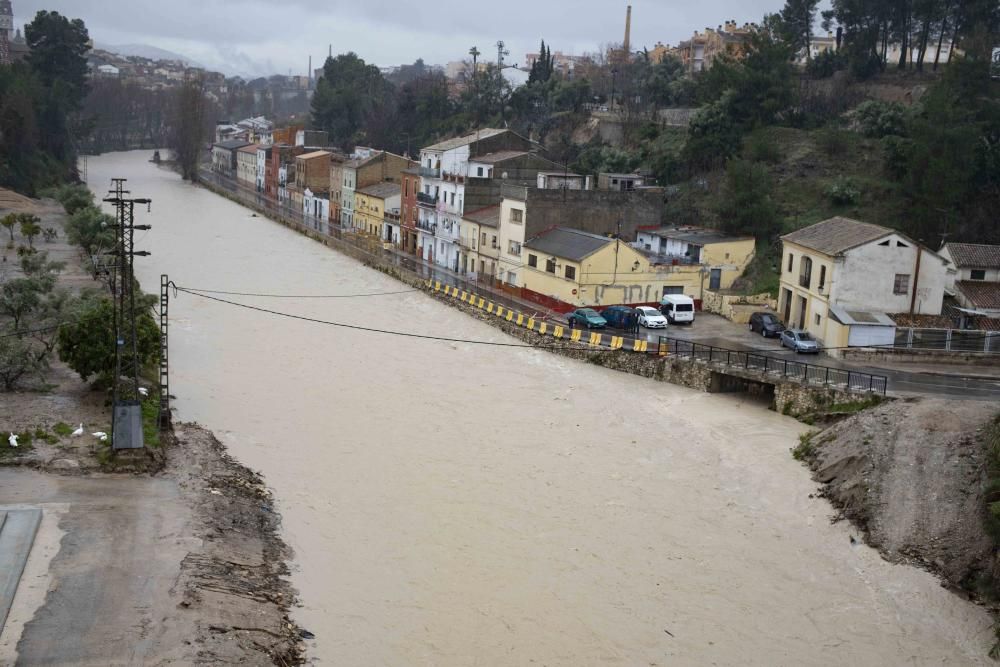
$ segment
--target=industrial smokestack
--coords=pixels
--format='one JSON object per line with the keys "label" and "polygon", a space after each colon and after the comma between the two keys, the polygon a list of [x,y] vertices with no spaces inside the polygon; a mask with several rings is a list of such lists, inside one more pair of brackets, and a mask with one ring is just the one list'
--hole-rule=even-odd
{"label": "industrial smokestack", "polygon": [[623,47],[623,53],[626,61],[630,60],[630,36],[631,18],[632,8],[629,4],[627,8],[625,32]]}
{"label": "industrial smokestack", "polygon": [[312,58],[311,53],[309,56],[309,61],[307,73],[309,83],[311,84],[313,79]]}

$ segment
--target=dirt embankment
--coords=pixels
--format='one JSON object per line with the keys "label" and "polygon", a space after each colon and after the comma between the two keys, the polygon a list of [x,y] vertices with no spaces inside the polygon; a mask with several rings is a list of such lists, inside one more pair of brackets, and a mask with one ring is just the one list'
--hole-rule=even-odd
{"label": "dirt embankment", "polygon": [[947,584],[989,599],[997,586],[993,541],[985,529],[984,491],[987,478],[987,456],[982,440],[983,430],[997,412],[997,405],[988,402],[923,399],[891,402],[869,409],[813,435],[801,449],[826,495],[841,512],[864,531],[865,540],[892,561],[922,565],[940,574]]}
{"label": "dirt embankment", "polygon": [[192,646],[196,654],[190,657],[200,663],[215,664],[221,663],[295,665],[304,662],[303,635],[309,636],[290,620],[289,613],[296,594],[286,579],[291,552],[279,535],[280,523],[271,495],[260,476],[234,460],[212,433],[196,425],[180,424],[168,438],[168,464],[164,474],[175,478],[194,511],[193,534],[202,539],[202,547],[191,551],[182,562],[175,592],[181,615],[193,616],[197,630]]}

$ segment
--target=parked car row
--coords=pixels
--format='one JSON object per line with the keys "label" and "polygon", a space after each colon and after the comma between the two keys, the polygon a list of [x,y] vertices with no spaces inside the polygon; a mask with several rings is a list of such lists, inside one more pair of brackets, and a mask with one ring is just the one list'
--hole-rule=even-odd
{"label": "parked car row", "polygon": [[600,313],[591,308],[583,308],[572,311],[567,317],[570,327],[577,328],[599,329],[609,327],[631,331],[640,326],[652,329],[664,329],[670,324],[689,324],[694,321],[695,307],[693,299],[682,295],[666,295],[659,310],[650,306],[629,307],[617,305],[606,308]]}
{"label": "parked car row", "polygon": [[774,313],[768,312],[757,312],[752,314],[749,320],[748,327],[751,332],[759,332],[764,338],[773,337],[778,338],[781,346],[786,347],[798,353],[813,353],[818,354],[820,350],[819,344],[808,332],[796,329],[787,329]]}

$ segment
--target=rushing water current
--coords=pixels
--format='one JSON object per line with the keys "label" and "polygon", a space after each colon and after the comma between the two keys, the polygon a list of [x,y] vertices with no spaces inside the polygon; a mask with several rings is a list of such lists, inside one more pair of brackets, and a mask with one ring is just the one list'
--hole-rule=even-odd
{"label": "rushing water current", "polygon": [[[933,665],[983,663],[992,636],[986,612],[945,591],[931,574],[886,562],[868,547],[852,546],[850,525],[830,522],[833,510],[825,500],[810,497],[817,485],[789,454],[804,426],[739,396],[708,395],[532,350],[446,343],[359,332],[244,310],[182,293],[170,301],[171,386],[177,418],[211,427],[239,460],[262,472],[277,496],[285,538],[295,551],[292,580],[302,599],[293,616],[317,637],[309,642],[311,659],[329,665],[828,665]],[[144,289],[155,292],[163,272],[180,286],[237,292],[330,295],[399,291],[402,284],[149,163],[149,151],[89,158],[89,183],[102,196],[114,177],[126,177],[133,196],[153,199],[151,214],[137,208],[137,221],[154,227],[137,235],[137,247],[153,254],[135,261]],[[361,298],[327,299],[225,298],[325,320],[468,339],[510,341],[504,334],[419,292]]]}

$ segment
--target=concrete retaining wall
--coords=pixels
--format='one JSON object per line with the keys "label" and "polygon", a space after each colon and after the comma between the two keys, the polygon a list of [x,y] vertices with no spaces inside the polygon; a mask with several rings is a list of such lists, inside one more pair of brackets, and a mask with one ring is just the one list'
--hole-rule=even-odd
{"label": "concrete retaining wall", "polygon": [[903,350],[883,349],[870,349],[861,348],[842,350],[840,357],[845,360],[868,363],[881,362],[923,364],[946,364],[979,366],[1000,367],[1000,354],[948,352],[944,351],[907,349]]}

